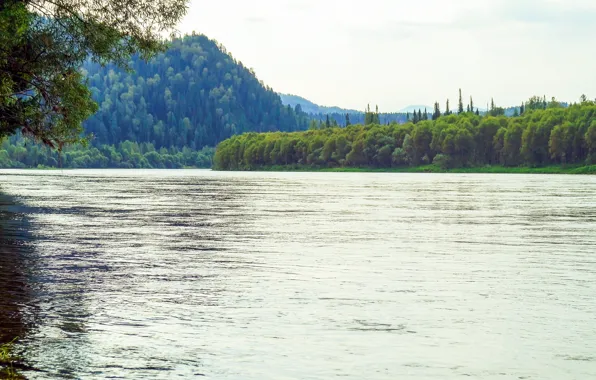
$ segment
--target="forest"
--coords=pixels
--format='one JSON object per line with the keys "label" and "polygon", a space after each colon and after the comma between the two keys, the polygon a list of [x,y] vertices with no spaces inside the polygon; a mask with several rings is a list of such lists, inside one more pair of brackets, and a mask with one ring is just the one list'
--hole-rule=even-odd
{"label": "forest", "polygon": [[490,165],[540,167],[549,165],[596,164],[596,103],[583,96],[580,103],[565,107],[553,98],[549,103],[544,98],[533,97],[519,109],[514,117],[505,116],[503,110],[493,105],[486,115],[479,115],[472,107],[464,108],[460,99],[458,110],[435,114],[430,117],[423,115],[403,124],[393,123],[382,125],[376,112],[367,112],[365,125],[353,125],[343,128],[324,125],[320,128],[291,133],[248,133],[227,139],[218,145],[214,159],[214,168],[220,170],[256,170],[273,166],[306,166],[312,168],[390,168],[433,164],[443,169],[474,167]]}
{"label": "forest", "polygon": [[140,143],[129,141],[124,141],[114,145],[101,144],[94,146],[86,146],[78,144],[65,146],[62,152],[36,143],[29,139],[16,135],[4,140],[0,145],[0,168],[149,168],[183,168],[187,167],[202,168],[211,168],[215,148],[205,147],[198,151],[193,150],[187,147],[180,149],[175,147],[158,149],[151,143]]}
{"label": "forest", "polygon": [[128,61],[128,69],[113,64],[101,65],[88,60],[81,70],[99,110],[83,123],[87,144],[65,145],[61,153],[22,137],[20,132],[4,140],[0,151],[0,168],[64,167],[69,168],[110,168],[210,167],[215,145],[230,136],[250,131],[295,131],[308,129],[310,118],[297,107],[284,106],[278,94],[258,80],[254,72],[235,59],[219,44],[203,35],[189,35],[170,41],[167,51],[148,61],[136,54]]}
{"label": "forest", "polygon": [[214,146],[219,142],[233,135],[246,132],[289,131],[305,130],[308,126],[307,116],[299,110],[283,105],[278,94],[258,80],[254,72],[235,59],[219,44],[203,35],[188,35],[182,38],[171,41],[167,52],[147,62],[135,55],[129,63],[130,72],[110,64],[104,67],[88,61],[83,68],[93,99],[100,109],[84,123],[85,132],[92,134],[91,144],[96,145],[105,144],[114,145],[126,140],[153,144],[156,149],[170,148],[199,150],[206,146]]}

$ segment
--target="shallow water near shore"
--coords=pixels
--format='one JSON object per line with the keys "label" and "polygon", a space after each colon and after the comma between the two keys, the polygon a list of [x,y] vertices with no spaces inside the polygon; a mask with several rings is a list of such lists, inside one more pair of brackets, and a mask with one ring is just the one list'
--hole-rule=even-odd
{"label": "shallow water near shore", "polygon": [[33,171],[3,170],[0,179],[0,343],[19,337],[16,350],[36,371],[21,371],[27,378],[109,378],[326,379],[337,377],[349,379],[595,379],[596,373],[596,176],[461,174],[212,172],[207,170],[107,170]]}

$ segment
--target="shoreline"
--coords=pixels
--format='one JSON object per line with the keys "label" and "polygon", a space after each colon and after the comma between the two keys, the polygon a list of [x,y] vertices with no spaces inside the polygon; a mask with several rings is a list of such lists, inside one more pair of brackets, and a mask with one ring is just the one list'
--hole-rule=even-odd
{"label": "shoreline", "polygon": [[558,166],[532,167],[506,167],[498,165],[490,166],[444,169],[434,165],[426,165],[411,167],[381,168],[363,167],[319,167],[304,165],[276,165],[244,169],[223,169],[192,167],[174,168],[63,168],[42,167],[34,168],[1,168],[0,170],[11,171],[46,171],[50,172],[61,171],[92,170],[120,170],[124,171],[147,170],[158,170],[162,171],[175,170],[179,171],[190,170],[208,170],[218,172],[303,172],[346,173],[392,173],[445,174],[556,174],[579,175],[596,175],[596,165],[578,165]]}
{"label": "shoreline", "polygon": [[574,175],[583,174],[585,175],[596,174],[596,165],[575,165],[563,166],[527,167],[505,167],[500,165],[462,168],[443,169],[435,165],[427,165],[412,167],[382,168],[356,167],[339,167],[333,168],[319,167],[315,167],[304,165],[278,165],[274,166],[263,166],[258,168],[225,170],[215,169],[211,169],[214,171],[232,171],[275,172],[310,172],[365,173],[432,173],[477,174],[565,174]]}

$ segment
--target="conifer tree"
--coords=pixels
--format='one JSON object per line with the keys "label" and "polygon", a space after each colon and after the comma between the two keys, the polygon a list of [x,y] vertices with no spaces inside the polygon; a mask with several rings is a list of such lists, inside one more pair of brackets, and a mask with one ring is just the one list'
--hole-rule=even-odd
{"label": "conifer tree", "polygon": [[432,116],[432,120],[436,120],[441,116],[440,107],[438,102],[435,102],[434,108],[434,112]]}
{"label": "conifer tree", "polygon": [[373,123],[376,124],[380,125],[381,124],[380,121],[378,105],[376,105],[375,115],[374,113],[373,118]]}
{"label": "conifer tree", "polygon": [[326,128],[330,128],[331,127],[330,118],[329,120],[329,116],[327,113],[326,117],[325,126]]}
{"label": "conifer tree", "polygon": [[449,105],[449,99],[447,99],[446,104],[445,116],[449,116],[451,113]]}
{"label": "conifer tree", "polygon": [[347,112],[345,115],[345,126],[347,127],[351,125],[351,124],[350,120],[349,115]]}
{"label": "conifer tree", "polygon": [[471,95],[470,98],[470,106],[469,104],[471,112],[474,112],[474,103]]}
{"label": "conifer tree", "polygon": [[462,93],[460,88],[459,90],[459,97],[458,110],[458,114],[460,114],[464,112],[463,102],[462,97]]}
{"label": "conifer tree", "polygon": [[372,119],[372,114],[370,110],[370,104],[368,104],[366,109],[365,112],[364,124],[367,125],[368,125],[372,124],[373,120]]}

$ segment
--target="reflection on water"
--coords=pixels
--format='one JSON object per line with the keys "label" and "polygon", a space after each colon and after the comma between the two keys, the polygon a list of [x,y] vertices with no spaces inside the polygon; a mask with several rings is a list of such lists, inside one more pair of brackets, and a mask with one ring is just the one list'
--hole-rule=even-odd
{"label": "reflection on water", "polygon": [[207,171],[67,171],[63,172],[0,171],[0,291],[0,340],[21,337],[19,347],[28,363],[41,371],[24,371],[30,378],[162,378],[203,376],[220,379],[325,379],[338,376],[354,379],[436,378],[537,379],[587,378],[596,377],[596,276],[596,177],[500,175],[438,175],[307,173],[219,173]]}
{"label": "reflection on water", "polygon": [[[33,285],[32,276],[35,266],[35,256],[31,246],[31,236],[29,232],[25,209],[16,203],[14,199],[0,192],[0,346],[9,347],[9,358],[2,359],[12,361],[18,359],[18,352],[14,352],[15,342],[25,340],[29,332],[34,326]],[[18,361],[10,365],[11,371],[25,365]],[[4,375],[7,369],[0,366],[0,378]]]}

